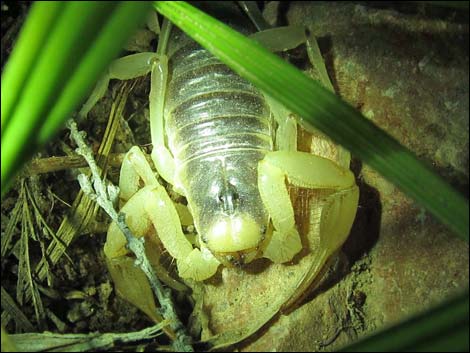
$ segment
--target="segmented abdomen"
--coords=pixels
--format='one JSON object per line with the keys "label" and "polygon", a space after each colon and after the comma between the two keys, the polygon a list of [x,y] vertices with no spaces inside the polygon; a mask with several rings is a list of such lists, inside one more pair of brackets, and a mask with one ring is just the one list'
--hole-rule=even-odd
{"label": "segmented abdomen", "polygon": [[166,130],[169,146],[178,164],[182,166],[193,160],[212,155],[218,155],[222,156],[240,151],[258,150],[262,154],[272,149],[272,128],[269,114],[269,109],[262,94],[251,85],[195,43],[189,41],[170,56],[170,72],[165,111],[166,119]]}
{"label": "segmented abdomen", "polygon": [[237,75],[206,51],[183,35],[173,41],[179,46],[169,50],[169,80],[165,108],[165,126],[169,147],[174,157],[176,166],[175,183],[186,197],[197,231],[203,239],[221,224],[242,224],[236,220],[244,219],[258,225],[254,239],[261,238],[269,218],[258,189],[258,162],[273,148],[270,110],[262,94],[252,85]]}

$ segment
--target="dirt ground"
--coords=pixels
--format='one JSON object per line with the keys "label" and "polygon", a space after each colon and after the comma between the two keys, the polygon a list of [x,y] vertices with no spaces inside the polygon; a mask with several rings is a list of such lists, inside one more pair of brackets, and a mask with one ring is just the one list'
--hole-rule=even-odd
{"label": "dirt ground", "polygon": [[[469,92],[468,19],[457,9],[437,8],[423,4],[405,5],[401,4],[296,2],[284,3],[274,1],[265,3],[264,14],[270,23],[278,25],[295,24],[308,26],[317,38],[331,79],[338,94],[368,118],[394,137],[468,198],[469,164]],[[456,237],[432,216],[374,170],[352,155],[351,167],[360,190],[359,208],[350,235],[339,253],[331,261],[319,286],[306,293],[304,300],[286,315],[278,315],[254,335],[232,349],[247,351],[334,351],[366,335],[422,311],[468,287],[469,273],[469,245]],[[38,174],[38,163],[47,157],[72,155],[75,147],[65,130],[36,158],[1,203],[2,256],[2,324],[10,333],[51,331],[57,333],[128,332],[140,330],[152,324],[145,315],[117,296],[105,264],[103,250],[109,218],[91,204],[71,215],[80,190],[76,177],[79,168],[68,167],[63,170]],[[192,296],[174,293],[180,317],[197,339],[207,339],[214,335],[250,326],[272,308],[281,298],[294,290],[297,279],[315,254],[305,251],[290,264],[276,265],[260,259],[244,269],[221,269],[214,278],[202,283],[187,283],[192,289]],[[117,185],[119,174],[119,157],[135,144],[150,152],[147,117],[149,79],[139,79],[129,93],[124,115],[126,121],[120,121],[111,153],[118,156],[108,169],[108,178]],[[121,86],[115,82],[105,97],[79,126],[88,133],[87,140],[94,151],[98,150],[106,125],[113,100]],[[30,3],[2,2],[2,68]],[[55,260],[44,260],[44,254],[67,216],[76,229],[64,254]],[[151,350],[169,343],[164,337],[118,347],[125,350]],[[308,196],[299,191],[292,198],[296,206],[296,216],[302,229],[302,206]],[[292,59],[305,66],[301,47]],[[85,215],[90,222],[82,224]]]}

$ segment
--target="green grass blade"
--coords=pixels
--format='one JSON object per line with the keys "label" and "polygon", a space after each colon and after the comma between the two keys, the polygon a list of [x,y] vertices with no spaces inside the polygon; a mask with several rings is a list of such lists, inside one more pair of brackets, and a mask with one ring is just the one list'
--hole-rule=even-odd
{"label": "green grass blade", "polygon": [[434,308],[426,312],[416,316],[400,324],[384,330],[343,349],[344,352],[396,351],[468,351],[469,347],[468,335],[469,325],[469,295],[467,290],[466,292],[441,304]]}
{"label": "green grass blade", "polygon": [[[424,1],[429,4],[437,6],[446,7],[464,10],[468,10],[469,8],[469,1]],[[420,1],[414,1],[417,3]]]}
{"label": "green grass blade", "polygon": [[18,40],[8,62],[6,63],[1,83],[1,129],[2,133],[8,122],[11,117],[11,113],[20,95],[21,90],[37,60],[38,56],[37,54],[44,45],[49,33],[49,29],[59,17],[59,14],[65,6],[65,2],[49,2],[46,6],[36,3],[32,5],[30,12],[30,20],[28,20],[22,30]]}
{"label": "green grass blade", "polygon": [[[123,44],[137,24],[145,20],[145,15],[151,7],[151,2],[67,2],[60,11],[56,11],[58,18],[45,23],[49,26],[42,36],[43,44],[36,48],[37,59],[34,66],[25,77],[18,77],[24,81],[19,93],[15,93],[20,99],[12,98],[8,83],[15,82],[17,71],[6,71],[2,77],[2,107],[5,90],[6,102],[15,101],[15,105],[9,109],[9,114],[2,118],[1,181],[2,197],[6,191],[8,184],[26,159],[52,137],[69,115],[83,100],[100,74],[119,52]],[[25,26],[27,28],[30,22],[35,23],[42,20],[38,16],[50,6],[48,2],[41,2],[35,5],[36,11],[32,11]],[[24,58],[15,54],[15,47],[8,65],[13,68],[24,65]],[[24,38],[31,32],[23,31],[18,42],[30,41],[35,38]],[[18,61],[10,63],[14,58]]]}
{"label": "green grass blade", "polygon": [[[133,2],[123,2],[114,12],[112,17],[83,59],[76,70],[71,77],[56,103],[47,120],[42,127],[39,133],[38,140],[38,144],[43,144],[50,140],[51,138],[61,125],[63,121],[63,117],[69,115],[76,105],[76,99],[84,100],[88,92],[93,88],[94,80],[88,79],[91,77],[98,77],[101,73],[106,64],[110,62],[117,54],[124,44],[127,39],[126,33],[132,33],[139,23],[143,22],[145,13],[150,9],[150,4],[142,3],[138,6]],[[104,63],[97,66],[98,62]]]}
{"label": "green grass blade", "polygon": [[237,73],[250,81],[267,94],[277,100],[310,124],[328,135],[335,141],[345,147],[392,182],[427,209],[462,238],[468,241],[469,235],[469,208],[467,200],[421,162],[408,150],[346,103],[295,68],[261,46],[185,2],[169,2],[163,1],[154,3],[155,8]]}
{"label": "green grass blade", "polygon": [[[95,34],[110,15],[116,6],[116,2],[110,2],[103,5],[77,2],[67,2],[62,11],[58,14],[58,18],[49,29],[49,35],[42,46],[36,54],[38,58],[21,91],[21,98],[15,106],[7,126],[3,128],[1,158],[2,163],[1,168],[2,193],[5,188],[4,182],[12,177],[13,170],[17,170],[22,161],[19,157],[24,149],[28,149],[30,154],[37,148],[34,137],[40,127],[52,105],[89,45]],[[48,6],[47,3],[39,3],[38,6]],[[27,22],[36,20],[28,18]],[[7,71],[6,75],[11,75]]]}

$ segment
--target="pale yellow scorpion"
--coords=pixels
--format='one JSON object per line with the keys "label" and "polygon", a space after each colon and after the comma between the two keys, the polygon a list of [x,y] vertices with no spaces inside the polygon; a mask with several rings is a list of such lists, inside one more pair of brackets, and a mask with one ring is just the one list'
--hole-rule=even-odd
{"label": "pale yellow scorpion", "polygon": [[[238,75],[168,22],[164,22],[156,53],[140,53],[119,59],[110,67],[105,83],[111,78],[129,79],[151,73],[151,88],[149,102],[151,137],[153,148],[151,156],[158,174],[187,200],[187,207],[194,221],[188,221],[183,206],[174,204],[166,190],[158,181],[140,148],[134,147],[128,152],[122,165],[120,180],[120,197],[125,203],[122,209],[131,230],[138,237],[146,236],[148,245],[159,241],[175,260],[180,278],[202,281],[214,275],[221,263],[225,266],[242,265],[260,257],[268,258],[275,263],[289,262],[302,248],[286,183],[308,189],[327,189],[333,191],[326,197],[321,213],[317,214],[322,241],[318,255],[318,264],[324,264],[327,258],[341,246],[347,237],[356,214],[359,194],[352,171],[329,159],[309,153],[297,151],[297,122],[286,110]],[[109,227],[105,249],[109,268],[119,293],[149,315],[154,318],[152,293],[145,277],[127,256],[126,239],[114,223]],[[218,17],[235,29],[246,34],[252,25],[232,11],[228,16]],[[182,223],[194,223],[198,238],[192,243],[182,231]],[[275,38],[268,31],[256,33],[255,39],[261,42],[267,39],[272,47]],[[95,102],[100,97],[95,91],[89,102]],[[290,44],[278,43],[284,47]]]}

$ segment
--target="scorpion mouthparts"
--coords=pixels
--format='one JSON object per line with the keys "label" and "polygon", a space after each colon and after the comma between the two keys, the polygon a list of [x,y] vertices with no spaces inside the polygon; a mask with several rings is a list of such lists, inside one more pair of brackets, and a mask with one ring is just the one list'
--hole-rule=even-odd
{"label": "scorpion mouthparts", "polygon": [[254,260],[258,255],[258,248],[253,248],[242,251],[235,252],[215,253],[214,255],[220,263],[222,263],[226,267],[242,267],[247,264]]}

